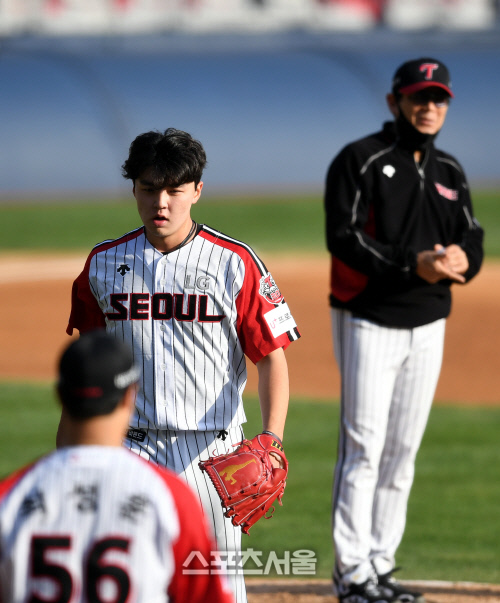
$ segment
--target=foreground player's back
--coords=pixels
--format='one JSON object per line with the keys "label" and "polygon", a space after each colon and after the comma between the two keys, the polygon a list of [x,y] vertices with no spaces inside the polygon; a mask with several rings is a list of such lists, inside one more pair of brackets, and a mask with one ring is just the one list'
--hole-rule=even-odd
{"label": "foreground player's back", "polygon": [[16,477],[0,485],[0,601],[6,603],[30,600],[62,601],[119,601],[151,603],[168,600],[167,593],[178,601],[229,601],[220,583],[207,575],[187,576],[182,573],[182,565],[193,551],[204,551],[204,558],[210,558],[211,541],[207,534],[199,506],[188,487],[172,474],[159,470],[125,449],[105,446],[76,446],[64,448],[42,459]]}

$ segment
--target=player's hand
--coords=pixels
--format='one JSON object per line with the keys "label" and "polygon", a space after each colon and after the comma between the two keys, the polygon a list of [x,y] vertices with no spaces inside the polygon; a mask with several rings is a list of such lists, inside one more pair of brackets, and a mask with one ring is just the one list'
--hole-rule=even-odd
{"label": "player's hand", "polygon": [[469,264],[467,256],[463,249],[459,246],[455,244],[445,247],[446,257],[447,261],[450,268],[457,273],[463,274],[469,269]]}
{"label": "player's hand", "polygon": [[[461,283],[465,283],[465,279],[461,273],[454,268],[458,267],[462,271],[468,259],[463,258],[456,248],[460,249],[457,245],[452,245],[445,249],[442,245],[435,245],[433,250],[425,250],[417,254],[417,267],[416,272],[419,277],[431,284],[437,283],[441,280],[446,279]],[[451,261],[449,255],[452,259]]]}
{"label": "player's hand", "polygon": [[285,465],[282,459],[279,455],[272,452],[270,452],[270,459],[273,467],[276,468],[281,468],[283,469]]}

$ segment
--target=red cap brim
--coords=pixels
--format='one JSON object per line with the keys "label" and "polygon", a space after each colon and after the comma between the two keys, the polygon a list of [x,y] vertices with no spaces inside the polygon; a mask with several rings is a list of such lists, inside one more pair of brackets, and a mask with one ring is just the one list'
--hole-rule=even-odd
{"label": "red cap brim", "polygon": [[450,88],[443,84],[437,82],[433,82],[429,81],[430,82],[419,82],[402,88],[397,92],[404,94],[411,94],[423,89],[430,87],[437,87],[445,90],[450,96],[450,97],[454,98],[454,94],[452,92]]}

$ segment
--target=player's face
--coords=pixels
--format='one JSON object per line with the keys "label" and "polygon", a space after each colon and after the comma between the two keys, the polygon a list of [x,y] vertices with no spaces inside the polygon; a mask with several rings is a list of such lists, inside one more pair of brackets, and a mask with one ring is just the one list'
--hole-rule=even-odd
{"label": "player's face", "polygon": [[442,127],[446,118],[450,97],[445,91],[437,87],[430,87],[409,95],[403,94],[399,103],[399,107],[408,121],[421,133],[432,135],[437,134]]}
{"label": "player's face", "polygon": [[192,225],[191,210],[192,205],[197,202],[201,194],[203,185],[202,181],[196,187],[194,182],[187,183],[176,187],[170,187],[158,189],[153,184],[147,171],[134,181],[133,192],[137,202],[138,212],[145,227],[147,239],[158,251],[169,251],[181,243],[189,233]]}

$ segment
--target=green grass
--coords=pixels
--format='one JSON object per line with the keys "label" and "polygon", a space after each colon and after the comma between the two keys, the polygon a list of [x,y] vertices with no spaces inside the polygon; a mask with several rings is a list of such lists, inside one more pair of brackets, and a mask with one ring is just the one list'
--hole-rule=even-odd
{"label": "green grass", "polygon": [[[338,427],[338,405],[331,403],[319,403],[298,401],[291,404],[288,418],[284,444],[289,464],[289,474],[282,507],[276,504],[273,518],[269,520],[261,520],[252,527],[248,536],[243,536],[243,548],[251,548],[264,552],[263,559],[268,559],[270,551],[275,551],[278,558],[284,559],[286,550],[292,555],[294,551],[303,549],[314,551],[317,561],[317,577],[330,578],[333,558],[330,534],[331,496]],[[246,437],[252,437],[262,429],[259,405],[256,399],[248,398],[245,406],[248,422],[245,428]]]}
{"label": "green grass", "polygon": [[0,441],[0,478],[20,466],[26,464],[55,447],[55,437],[60,415],[60,411],[53,394],[53,386],[49,384],[28,384],[13,382],[0,382],[0,412],[2,431],[2,437]]}
{"label": "green grass", "polygon": [[[95,244],[107,239],[113,239],[141,225],[134,199],[127,201],[97,201],[48,204],[34,204],[0,205],[0,251],[15,250],[60,250],[89,251]],[[205,223],[225,233],[249,243],[258,251],[271,251],[296,249],[324,250],[322,200],[318,197],[303,197],[294,199],[274,197],[270,199],[239,198],[235,200],[202,199],[192,210],[193,219],[201,223]]]}
{"label": "green grass", "polygon": [[0,205],[0,250],[32,250],[59,251],[63,250],[88,251],[96,244],[104,240],[116,238],[140,225],[140,221],[135,206],[132,202],[89,201],[78,203],[37,204]]}
{"label": "green grass", "polygon": [[[58,203],[49,204],[37,203],[0,204],[0,251],[15,250],[52,250],[88,251],[97,243],[107,239],[115,238],[139,226],[140,222],[133,198],[126,201],[98,201]],[[258,253],[279,251],[286,252],[299,250],[321,252],[325,251],[323,206],[321,195],[300,196],[267,197],[203,198],[193,208],[193,219],[218,229],[227,234],[251,244]],[[474,193],[475,212],[486,231],[486,254],[491,257],[500,257],[500,191],[478,191]]]}
{"label": "green grass", "polygon": [[[415,481],[410,499],[407,528],[396,560],[404,569],[397,575],[403,579],[448,580],[500,583],[500,570],[498,566],[498,550],[500,482],[498,478],[498,435],[500,428],[500,408],[461,408],[434,406],[417,461]],[[285,447],[290,464],[290,470],[283,507],[277,506],[273,520],[258,522],[244,540],[245,546],[264,551],[263,559],[274,549],[278,552],[278,558],[284,558],[284,551],[306,549],[315,551],[317,559],[317,577],[330,578],[333,559],[330,534],[331,517],[330,508],[332,479],[338,428],[338,405],[303,401],[291,403],[287,425]],[[257,401],[248,400],[246,406],[249,423],[245,428],[249,436],[258,431],[260,418]]]}
{"label": "green grass", "polygon": [[473,194],[474,212],[485,231],[485,252],[487,256],[500,258],[500,191],[478,191]]}
{"label": "green grass", "polygon": [[[410,500],[406,533],[398,553],[398,562],[404,569],[400,574],[401,579],[451,580],[499,583],[498,550],[500,483],[498,476],[498,434],[500,430],[500,408],[459,408],[438,405],[433,408],[427,430],[417,460],[415,481]],[[287,555],[301,549],[314,551],[317,560],[316,577],[329,579],[333,560],[330,532],[330,507],[333,468],[335,460],[338,424],[338,404],[296,399],[291,403],[286,431],[285,448],[291,466],[282,508],[277,505],[274,518],[258,522],[243,540],[246,549],[262,552],[261,561],[268,564],[273,550],[277,560],[285,560]],[[0,382],[2,438],[0,442],[0,477],[53,448],[60,411],[53,397],[52,386],[46,384],[34,385]],[[244,403],[249,421],[245,428],[247,436],[251,437],[260,430],[260,411],[257,399],[249,396]]]}

